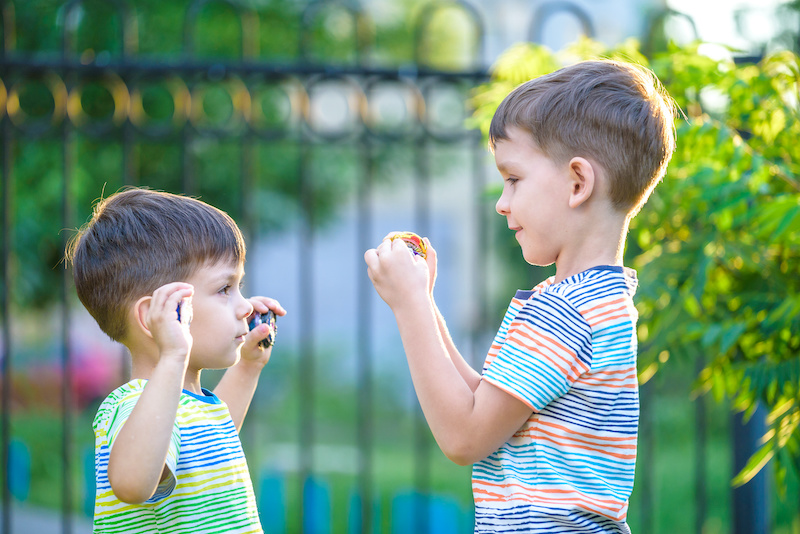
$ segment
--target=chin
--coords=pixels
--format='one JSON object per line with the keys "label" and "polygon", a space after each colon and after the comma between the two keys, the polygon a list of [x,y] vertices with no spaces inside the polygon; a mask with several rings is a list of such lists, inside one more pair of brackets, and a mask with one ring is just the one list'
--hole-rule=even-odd
{"label": "chin", "polygon": [[224,359],[220,358],[213,367],[210,366],[205,368],[220,370],[229,368],[235,366],[239,362],[241,358],[240,351],[237,349],[234,355],[228,358]]}
{"label": "chin", "polygon": [[547,265],[547,263],[543,263],[544,259],[533,254],[528,254],[523,251],[523,257],[526,262],[531,265],[536,266],[542,266]]}
{"label": "chin", "polygon": [[543,258],[531,257],[523,255],[524,258],[527,263],[533,266],[542,267],[546,267],[555,263],[555,260]]}

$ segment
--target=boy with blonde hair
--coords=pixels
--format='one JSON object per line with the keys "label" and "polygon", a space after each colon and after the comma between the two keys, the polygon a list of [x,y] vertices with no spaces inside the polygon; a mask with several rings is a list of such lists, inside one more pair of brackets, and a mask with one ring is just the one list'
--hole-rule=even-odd
{"label": "boy with blonde hair", "polygon": [[[113,391],[101,405],[94,420],[96,483],[94,533],[180,533],[197,532],[262,533],[248,468],[238,435],[262,371],[273,351],[258,344],[270,334],[266,323],[248,332],[247,318],[254,312],[286,314],[277,301],[263,297],[244,298],[239,290],[244,276],[245,244],[239,228],[227,214],[196,199],[143,189],[127,189],[97,203],[91,220],[78,234],[67,251],[74,267],[74,280],[79,298],[106,334],[128,347],[132,362],[132,380]],[[213,393],[200,386],[201,370],[228,368]]]}
{"label": "boy with blonde hair", "polygon": [[387,239],[364,255],[371,281],[395,315],[417,395],[435,439],[445,454],[458,464],[473,464],[473,492],[476,509],[475,532],[628,533],[627,508],[634,481],[639,405],[636,365],[636,310],[632,300],[637,284],[635,272],[622,266],[627,226],[663,176],[674,149],[673,102],[650,71],[622,62],[599,60],[579,63],[524,83],[509,94],[496,110],[490,129],[490,145],[505,186],[495,208],[515,234],[525,260],[533,265],[556,265],[556,274],[528,291],[518,291],[511,302],[484,363],[482,375],[470,368],[454,345],[433,298],[437,252],[430,246],[426,259],[412,255],[401,240]]}

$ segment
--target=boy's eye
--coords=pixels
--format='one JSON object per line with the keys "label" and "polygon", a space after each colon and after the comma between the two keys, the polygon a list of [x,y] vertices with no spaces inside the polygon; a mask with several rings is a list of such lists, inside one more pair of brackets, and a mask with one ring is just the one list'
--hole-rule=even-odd
{"label": "boy's eye", "polygon": [[220,289],[219,292],[226,295],[229,294],[231,286],[230,285],[226,285]]}

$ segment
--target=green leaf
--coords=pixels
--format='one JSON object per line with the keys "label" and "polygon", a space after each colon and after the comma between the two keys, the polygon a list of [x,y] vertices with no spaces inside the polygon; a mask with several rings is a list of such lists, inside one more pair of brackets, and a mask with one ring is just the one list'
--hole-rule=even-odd
{"label": "green leaf", "polygon": [[775,450],[770,442],[760,448],[757,452],[752,455],[745,466],[732,480],[732,486],[739,487],[747,483],[771,460],[775,453]]}
{"label": "green leaf", "polygon": [[743,323],[737,323],[727,328],[723,329],[720,339],[720,352],[727,353],[738,341],[740,337],[747,329],[747,325]]}

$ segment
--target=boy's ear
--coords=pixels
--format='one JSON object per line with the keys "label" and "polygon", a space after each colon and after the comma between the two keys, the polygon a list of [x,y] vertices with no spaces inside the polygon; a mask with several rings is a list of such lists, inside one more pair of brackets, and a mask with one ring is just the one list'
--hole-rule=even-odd
{"label": "boy's ear", "polygon": [[596,185],[596,178],[594,166],[586,159],[582,157],[574,157],[569,162],[569,181],[570,188],[569,207],[574,208],[578,207],[585,203],[591,196]]}
{"label": "boy's ear", "polygon": [[152,296],[143,296],[133,304],[133,312],[134,326],[148,337],[153,337],[151,332],[148,327],[146,319],[152,299]]}

